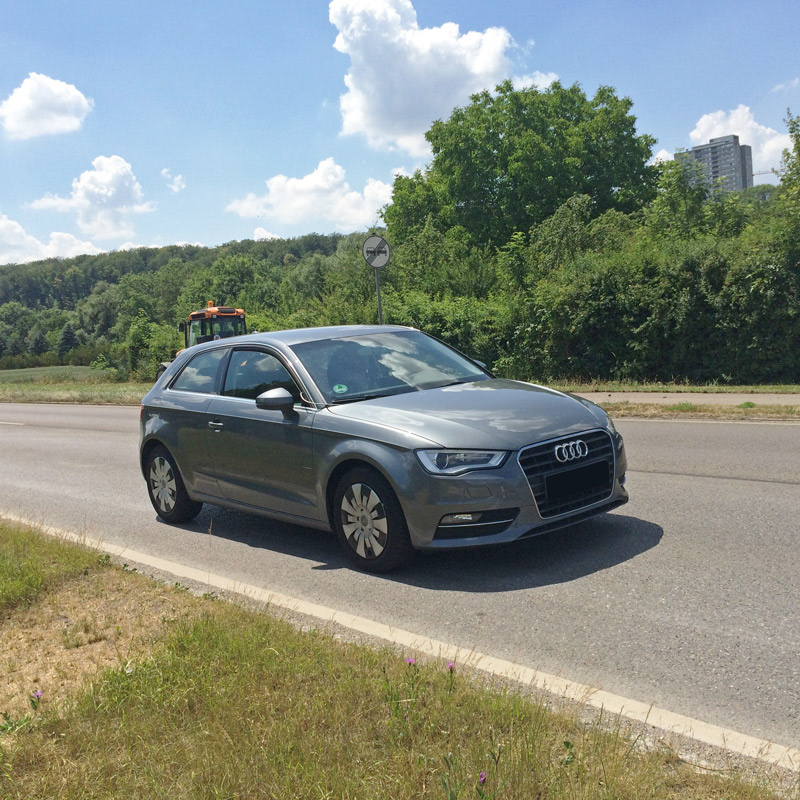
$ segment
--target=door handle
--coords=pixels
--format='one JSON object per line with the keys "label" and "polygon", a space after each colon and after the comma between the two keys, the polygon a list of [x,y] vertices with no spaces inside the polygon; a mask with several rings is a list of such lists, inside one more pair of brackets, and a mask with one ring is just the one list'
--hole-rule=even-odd
{"label": "door handle", "polygon": [[224,428],[224,424],[220,422],[213,421],[208,423],[208,426],[216,432],[220,431]]}

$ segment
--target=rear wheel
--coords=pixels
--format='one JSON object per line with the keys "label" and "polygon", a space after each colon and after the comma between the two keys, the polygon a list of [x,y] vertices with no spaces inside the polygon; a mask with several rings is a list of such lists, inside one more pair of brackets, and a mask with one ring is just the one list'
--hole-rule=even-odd
{"label": "rear wheel", "polygon": [[170,523],[186,522],[194,518],[201,511],[202,503],[192,500],[188,494],[174,459],[167,449],[159,445],[149,453],[145,467],[145,472],[149,498],[158,516]]}
{"label": "rear wheel", "polygon": [[340,481],[335,492],[333,509],[334,527],[348,557],[359,568],[372,572],[386,572],[407,564],[412,558],[414,552],[410,540],[404,514],[397,498],[387,481],[373,469],[358,467],[347,472]]}

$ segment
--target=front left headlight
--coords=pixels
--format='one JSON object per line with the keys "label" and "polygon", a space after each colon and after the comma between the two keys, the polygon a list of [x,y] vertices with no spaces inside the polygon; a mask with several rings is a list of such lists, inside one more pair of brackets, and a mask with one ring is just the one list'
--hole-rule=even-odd
{"label": "front left headlight", "polygon": [[444,449],[437,449],[433,450],[417,450],[415,453],[423,468],[431,474],[453,476],[475,470],[496,468],[502,466],[508,454],[507,451],[467,450],[463,451]]}

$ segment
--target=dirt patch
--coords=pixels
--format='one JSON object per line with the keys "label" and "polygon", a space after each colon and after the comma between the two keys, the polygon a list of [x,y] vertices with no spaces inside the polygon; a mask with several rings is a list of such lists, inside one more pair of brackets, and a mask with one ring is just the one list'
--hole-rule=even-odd
{"label": "dirt patch", "polygon": [[0,621],[0,709],[14,719],[31,710],[30,698],[35,691],[42,692],[42,703],[66,699],[100,671],[146,654],[155,639],[162,633],[165,623],[188,613],[192,607],[196,608],[196,600],[186,592],[114,569],[72,579],[57,589],[48,592],[30,607],[17,609]]}

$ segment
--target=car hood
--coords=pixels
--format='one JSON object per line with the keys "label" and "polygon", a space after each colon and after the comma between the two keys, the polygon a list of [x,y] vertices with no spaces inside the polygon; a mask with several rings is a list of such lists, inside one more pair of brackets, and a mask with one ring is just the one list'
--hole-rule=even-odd
{"label": "car hood", "polygon": [[517,449],[530,444],[603,426],[606,414],[592,403],[537,385],[501,379],[490,379],[346,404],[330,406],[328,410],[335,416],[402,431],[448,448],[452,447],[482,449]]}

